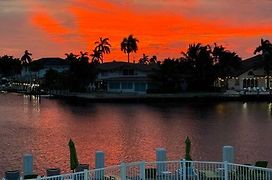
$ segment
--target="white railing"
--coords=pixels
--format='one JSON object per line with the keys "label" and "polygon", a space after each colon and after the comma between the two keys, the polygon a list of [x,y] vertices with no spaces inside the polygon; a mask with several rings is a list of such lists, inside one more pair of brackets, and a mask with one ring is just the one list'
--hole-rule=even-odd
{"label": "white railing", "polygon": [[84,180],[85,178],[88,179],[88,171],[83,171],[85,172],[80,172],[68,174],[65,174],[54,176],[40,177],[38,176],[37,180],[72,180],[70,179],[76,180],[80,180],[80,179]]}
{"label": "white railing", "polygon": [[231,180],[241,179],[254,180],[272,180],[272,169],[267,168],[263,168],[254,166],[242,165],[238,164],[234,164],[228,163],[228,179]]}
{"label": "white railing", "polygon": [[86,170],[82,172],[61,175],[48,177],[38,177],[38,180],[211,180],[209,179],[224,180],[272,180],[272,169],[238,164],[229,163],[225,162],[215,162],[193,161],[188,161],[183,160],[179,161],[172,161],[150,162],[143,162],[123,163],[120,165],[114,166],[98,169],[90,170]]}

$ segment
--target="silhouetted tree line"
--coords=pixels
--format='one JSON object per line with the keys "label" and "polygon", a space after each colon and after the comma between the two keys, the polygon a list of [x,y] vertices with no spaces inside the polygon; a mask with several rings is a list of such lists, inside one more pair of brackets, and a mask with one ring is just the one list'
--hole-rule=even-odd
{"label": "silhouetted tree line", "polygon": [[41,88],[47,90],[65,90],[70,89],[70,84],[71,86],[69,79],[69,73],[67,72],[60,73],[54,70],[50,69],[51,70],[48,70],[45,76],[44,81],[42,81]]}
{"label": "silhouetted tree line", "polygon": [[183,91],[187,89],[191,91],[214,91],[214,84],[215,80],[219,77],[223,78],[227,76],[232,72],[236,70],[240,67],[241,63],[241,58],[234,52],[229,51],[225,49],[225,47],[214,44],[214,46],[206,45],[199,44],[190,44],[186,52],[182,52],[180,58],[174,59],[169,58],[164,60],[160,65],[159,69],[151,75],[151,77],[157,85],[158,89],[162,92],[178,92]]}
{"label": "silhouetted tree line", "polygon": [[46,73],[45,80],[43,86],[50,89],[62,89],[79,92],[84,92],[87,88],[90,83],[94,83],[97,75],[96,69],[96,65],[103,62],[104,54],[110,53],[110,48],[111,46],[109,42],[109,38],[104,38],[100,37],[99,40],[94,43],[95,45],[94,49],[90,55],[90,59],[87,52],[80,52],[80,56],[72,53],[66,53],[66,60],[70,66],[69,71],[63,73],[59,73],[55,71],[51,70]]}
{"label": "silhouetted tree line", "polygon": [[138,63],[141,64],[160,64],[161,62],[157,60],[157,56],[153,55],[150,59],[146,54],[142,54],[144,55],[140,58]]}
{"label": "silhouetted tree line", "polygon": [[86,91],[86,88],[90,83],[95,81],[96,77],[96,64],[91,62],[89,62],[89,57],[87,56],[87,52],[80,52],[80,55],[76,55],[72,53],[66,54],[66,60],[70,67],[68,71],[59,73],[59,72],[52,70],[50,70],[46,73],[43,85],[42,84],[43,88],[47,88],[51,90],[55,89],[60,90],[67,90],[67,89],[71,91],[82,92]]}
{"label": "silhouetted tree line", "polygon": [[12,76],[16,74],[20,74],[21,72],[22,67],[21,65],[21,61],[17,58],[12,57],[14,56],[3,55],[5,56],[0,56],[0,74],[2,74],[4,76]]}
{"label": "silhouetted tree line", "polygon": [[94,82],[96,78],[96,63],[92,62],[93,63],[89,63],[89,57],[88,57],[86,52],[84,53],[81,52],[81,54],[78,58],[70,59],[66,59],[68,60],[70,65],[69,76],[68,75],[70,84],[69,90],[74,91],[85,91],[87,86],[92,82]]}
{"label": "silhouetted tree line", "polygon": [[[190,44],[188,48],[185,52],[181,52],[181,56],[178,58],[169,58],[159,61],[155,55],[150,58],[145,54],[140,58],[138,63],[150,65],[159,65],[150,76],[153,82],[154,88],[150,88],[150,92],[178,92],[186,90],[193,91],[215,91],[214,83],[217,78],[224,78],[237,70],[241,65],[241,58],[234,52],[228,51],[225,47],[216,44],[212,45],[205,45],[199,43],[195,44]],[[85,91],[87,86],[96,79],[96,65],[104,62],[104,55],[111,52],[111,46],[109,42],[109,38],[104,38],[100,37],[99,40],[94,43],[95,47],[88,57],[88,52],[80,52],[80,55],[76,55],[72,53],[66,53],[66,60],[70,66],[69,71],[61,73],[52,70],[48,71],[43,82],[43,86],[52,89],[68,89],[72,91]],[[0,56],[0,74],[7,76],[20,73],[22,66],[26,66],[35,71],[39,70],[42,67],[36,66],[32,62],[31,54],[26,50],[20,60],[9,55]],[[265,40],[261,39],[261,43],[254,52],[254,54],[258,53],[262,54],[264,69],[268,79],[269,78],[272,65],[272,45],[269,40]],[[136,53],[138,49],[138,44],[139,40],[132,35],[127,36],[129,37],[124,38],[120,45],[123,52],[127,54],[129,63],[131,53]],[[267,88],[269,88],[269,81],[267,78]]]}
{"label": "silhouetted tree line", "polygon": [[255,49],[254,54],[261,53],[263,61],[263,65],[266,76],[267,87],[265,88],[270,89],[270,73],[272,66],[272,45],[270,41],[268,40],[261,39],[261,44]]}

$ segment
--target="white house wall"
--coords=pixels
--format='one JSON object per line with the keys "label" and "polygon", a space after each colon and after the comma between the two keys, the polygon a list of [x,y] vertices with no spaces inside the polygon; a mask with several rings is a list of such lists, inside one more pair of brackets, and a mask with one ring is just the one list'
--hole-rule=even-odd
{"label": "white house wall", "polygon": [[[254,69],[249,70],[237,77],[232,78],[228,79],[228,89],[235,90],[239,91],[244,89],[243,84],[243,80],[246,79],[256,79],[258,83],[259,84],[255,87],[257,88],[257,87],[261,89],[266,87],[266,79],[264,75],[264,69],[262,68],[258,68],[260,69]],[[252,75],[249,75],[250,70],[252,73]],[[237,85],[237,81],[239,82]]]}
{"label": "white house wall", "polygon": [[60,73],[65,71],[69,70],[69,66],[54,66],[50,67],[46,67],[42,69],[41,69],[38,71],[30,71],[30,68],[26,67],[23,67],[23,68],[21,72],[21,78],[22,78],[26,81],[32,81],[33,79],[37,79],[44,78],[47,72],[47,71],[51,69],[56,71]]}

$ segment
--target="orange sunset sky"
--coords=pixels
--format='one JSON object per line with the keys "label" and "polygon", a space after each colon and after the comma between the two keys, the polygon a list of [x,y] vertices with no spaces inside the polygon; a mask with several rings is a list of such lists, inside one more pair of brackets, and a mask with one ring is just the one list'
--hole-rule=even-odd
{"label": "orange sunset sky", "polygon": [[79,51],[91,51],[94,47],[94,43],[100,36],[110,38],[110,42],[112,46],[112,50],[111,54],[105,56],[105,61],[117,60],[126,61],[127,56],[120,50],[120,43],[124,37],[132,34],[139,39],[139,49],[137,54],[132,54],[131,59],[137,61],[144,53],[150,56],[157,55],[159,60],[169,57],[179,57],[181,51],[186,49],[190,43],[194,43],[213,44],[214,42],[224,45],[229,49],[238,53],[243,59],[252,56],[255,48],[260,42],[261,37],[272,40],[272,0],[0,0],[0,55],[8,54],[20,57],[26,48],[33,54],[33,58],[36,59],[42,57],[65,57],[64,54],[70,52],[79,53]]}

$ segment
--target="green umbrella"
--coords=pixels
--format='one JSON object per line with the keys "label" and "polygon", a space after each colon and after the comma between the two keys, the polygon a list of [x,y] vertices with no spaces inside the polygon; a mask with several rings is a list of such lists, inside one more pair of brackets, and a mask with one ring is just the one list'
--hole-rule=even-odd
{"label": "green umbrella", "polygon": [[188,136],[187,137],[185,141],[185,146],[186,144],[185,151],[185,160],[192,161],[192,159],[190,153],[191,146],[191,142]]}
{"label": "green umbrella", "polygon": [[77,167],[79,164],[77,157],[76,149],[73,141],[70,139],[69,143],[70,155],[70,169],[74,171]]}

